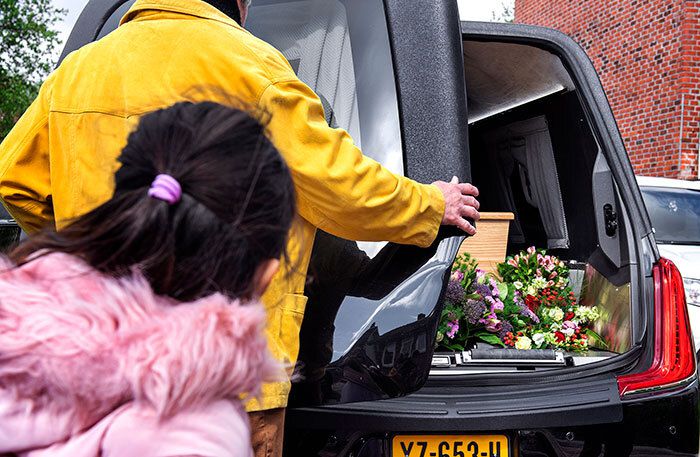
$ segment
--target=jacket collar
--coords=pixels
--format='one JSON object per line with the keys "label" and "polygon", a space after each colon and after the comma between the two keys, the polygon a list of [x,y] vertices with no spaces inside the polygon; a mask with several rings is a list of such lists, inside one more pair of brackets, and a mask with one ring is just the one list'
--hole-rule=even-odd
{"label": "jacket collar", "polygon": [[[117,279],[105,276],[75,257],[55,253],[45,255],[17,268],[0,255],[0,417],[4,412],[2,399],[10,395],[19,404],[29,402],[28,411],[44,411],[57,416],[69,416],[68,426],[72,431],[81,430],[97,422],[126,402],[154,410],[162,418],[170,417],[185,409],[196,408],[221,399],[234,399],[245,392],[256,396],[261,381],[279,379],[279,365],[268,355],[266,339],[262,331],[266,313],[261,305],[250,303],[243,304],[217,294],[189,303],[178,303],[154,293],[141,274]],[[26,428],[33,427],[30,415],[24,420]]]}
{"label": "jacket collar", "polygon": [[244,30],[237,22],[220,11],[213,6],[201,0],[137,0],[120,21],[120,26],[138,19],[141,13],[145,11],[158,11],[175,13],[213,20]]}

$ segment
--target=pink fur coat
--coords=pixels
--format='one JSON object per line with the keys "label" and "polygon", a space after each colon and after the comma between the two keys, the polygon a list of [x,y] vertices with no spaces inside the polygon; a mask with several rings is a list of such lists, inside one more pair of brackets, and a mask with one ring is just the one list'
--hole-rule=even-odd
{"label": "pink fur coat", "polygon": [[261,381],[279,376],[278,367],[268,353],[263,333],[264,311],[259,305],[242,305],[217,294],[192,303],[178,303],[154,294],[146,281],[138,275],[120,281],[104,276],[76,258],[64,254],[49,254],[16,269],[4,259],[0,259],[0,452],[31,456],[111,457],[142,456],[251,456],[249,422],[238,398],[242,393],[257,394]]}

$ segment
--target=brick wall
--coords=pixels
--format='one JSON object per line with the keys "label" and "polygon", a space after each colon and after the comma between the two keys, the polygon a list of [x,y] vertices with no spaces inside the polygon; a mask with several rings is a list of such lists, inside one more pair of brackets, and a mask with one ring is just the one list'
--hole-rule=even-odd
{"label": "brick wall", "polygon": [[633,165],[637,174],[688,179],[698,179],[698,149],[700,142],[700,6],[693,0],[515,0],[515,22],[547,26],[560,30],[574,38],[587,52],[598,72],[610,102]]}

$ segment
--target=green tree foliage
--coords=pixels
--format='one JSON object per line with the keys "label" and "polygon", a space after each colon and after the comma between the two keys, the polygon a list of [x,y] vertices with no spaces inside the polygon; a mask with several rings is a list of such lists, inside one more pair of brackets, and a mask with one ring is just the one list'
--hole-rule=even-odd
{"label": "green tree foliage", "polygon": [[51,70],[54,57],[53,50],[59,43],[58,34],[54,27],[64,14],[64,10],[54,7],[51,0],[0,0],[0,142],[6,135],[36,96],[41,83]]}

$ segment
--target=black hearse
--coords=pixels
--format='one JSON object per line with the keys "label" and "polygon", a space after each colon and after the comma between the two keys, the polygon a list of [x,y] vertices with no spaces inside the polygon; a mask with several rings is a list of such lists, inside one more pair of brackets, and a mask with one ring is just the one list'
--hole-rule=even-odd
{"label": "black hearse", "polygon": [[[445,283],[462,238],[446,232],[430,249],[351,242],[320,233],[316,242],[308,290],[310,298],[302,331],[301,354],[287,417],[285,456],[497,457],[532,456],[683,456],[698,454],[698,381],[682,281],[674,266],[659,257],[651,226],[609,105],[590,61],[572,40],[553,30],[518,25],[460,22],[455,0],[254,0],[247,28],[282,51],[298,73],[323,99],[329,124],[347,129],[365,152],[396,172],[424,182],[459,176],[473,181],[481,190],[482,211],[514,212],[507,248],[510,254],[530,245],[542,246],[568,262],[573,271],[593,272],[593,281],[579,293],[602,308],[603,321],[599,329],[608,344],[583,356],[570,357],[568,364],[502,361],[483,366],[468,364],[460,354],[432,354]],[[112,31],[134,0],[89,0],[68,41],[63,55]]]}

